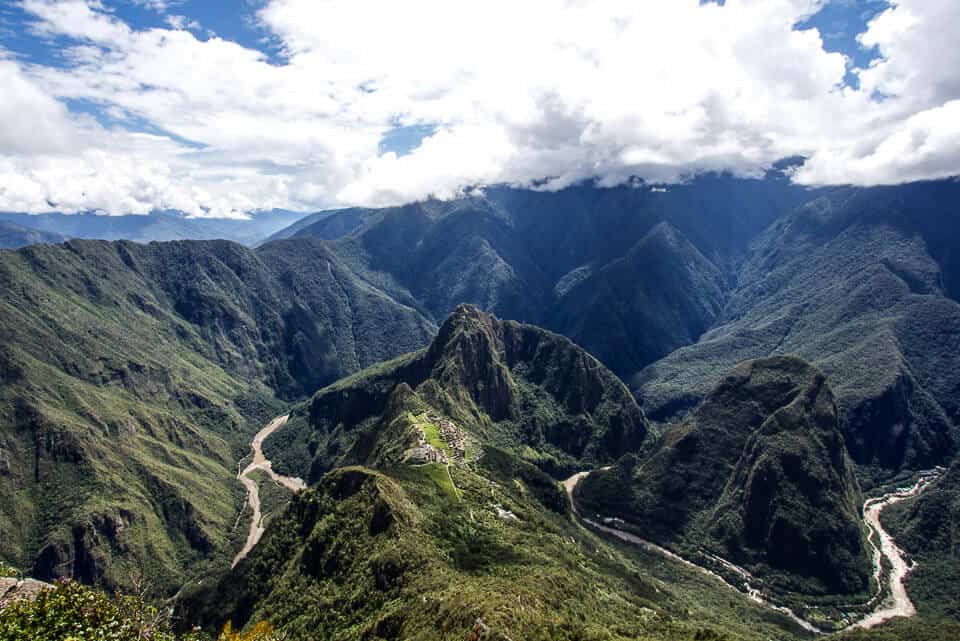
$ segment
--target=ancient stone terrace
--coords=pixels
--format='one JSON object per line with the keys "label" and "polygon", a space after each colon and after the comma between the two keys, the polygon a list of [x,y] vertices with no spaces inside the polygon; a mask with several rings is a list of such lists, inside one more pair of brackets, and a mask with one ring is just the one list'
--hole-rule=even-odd
{"label": "ancient stone terrace", "polygon": [[448,419],[432,413],[427,413],[427,419],[438,425],[440,434],[450,451],[454,462],[461,463],[465,460],[467,442],[467,435],[465,431]]}

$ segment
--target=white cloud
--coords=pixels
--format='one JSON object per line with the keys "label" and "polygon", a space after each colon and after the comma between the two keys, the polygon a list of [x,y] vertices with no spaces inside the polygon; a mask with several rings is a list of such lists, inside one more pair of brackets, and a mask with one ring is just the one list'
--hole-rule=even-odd
{"label": "white cloud", "polygon": [[100,44],[121,47],[127,44],[131,35],[130,27],[102,11],[100,2],[93,0],[23,0],[22,7],[26,12],[34,14],[43,19],[34,25],[35,32],[41,35],[62,35],[90,41]]}
{"label": "white cloud", "polygon": [[165,21],[171,28],[179,30],[185,29],[193,31],[202,29],[198,21],[190,19],[183,15],[172,14],[165,16]]}
{"label": "white cloud", "polygon": [[871,152],[863,154],[851,153],[851,150],[835,149],[823,151],[799,171],[797,178],[807,183],[829,183],[839,181],[856,184],[894,184],[910,181],[951,177],[960,174],[960,100],[954,100],[943,105],[911,116],[897,126],[877,144]]}
{"label": "white cloud", "polygon": [[[17,100],[0,106],[0,153],[0,209],[99,208],[115,213],[173,206],[201,215],[269,207],[308,209],[344,204],[390,204],[431,195],[452,196],[465,186],[496,182],[526,183],[549,176],[557,187],[592,176],[610,185],[634,175],[668,183],[700,170],[723,169],[754,175],[779,158],[802,153],[811,159],[794,178],[804,182],[885,183],[960,174],[956,100],[960,99],[960,50],[952,45],[952,26],[960,22],[960,4],[952,0],[901,0],[872,21],[861,42],[878,47],[884,59],[859,72],[862,89],[841,88],[847,62],[841,54],[825,52],[816,30],[795,31],[793,26],[820,7],[819,0],[729,0],[722,6],[691,0],[549,0],[469,2],[433,0],[387,3],[371,0],[271,0],[256,14],[263,28],[282,43],[287,57],[273,65],[262,53],[220,38],[198,39],[186,17],[166,16],[171,29],[133,30],[95,1],[24,0],[22,6],[37,18],[36,33],[72,38],[67,69],[0,60],[0,89]],[[380,136],[397,124],[437,124],[437,131],[408,156],[379,152]],[[67,112],[57,98],[91,100],[120,122],[109,129]],[[125,129],[142,122],[172,137],[134,135]],[[26,117],[45,135],[27,137]],[[201,144],[202,150],[178,142],[181,138]]]}
{"label": "white cloud", "polygon": [[0,152],[13,155],[29,155],[59,151],[68,153],[74,146],[77,132],[65,106],[45,92],[22,73],[16,62],[0,58],[0,85],[3,89],[3,98],[0,102]]}

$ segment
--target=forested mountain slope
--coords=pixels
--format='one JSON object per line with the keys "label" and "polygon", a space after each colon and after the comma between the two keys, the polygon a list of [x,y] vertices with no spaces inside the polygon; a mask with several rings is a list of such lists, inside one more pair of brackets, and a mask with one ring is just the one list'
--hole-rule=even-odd
{"label": "forested mountain slope", "polygon": [[957,228],[955,204],[960,196],[960,182],[945,181],[886,188],[834,190],[777,220],[753,242],[751,254],[739,272],[738,281],[717,324],[694,345],[680,349],[639,373],[631,382],[646,411],[657,421],[679,417],[707,393],[723,372],[743,360],[775,354],[797,354],[823,370],[836,394],[847,445],[856,463],[919,468],[948,460],[957,451],[960,416],[960,368],[956,367],[960,344],[960,306],[955,299]]}
{"label": "forested mountain slope", "polygon": [[40,578],[71,576],[108,585],[125,584],[141,571],[153,577],[161,591],[175,586],[190,565],[228,550],[241,503],[234,465],[246,450],[248,436],[278,409],[278,398],[297,398],[354,370],[424,344],[435,330],[428,320],[357,279],[317,242],[291,241],[257,252],[226,241],[138,244],[127,242],[73,241],[58,246],[36,245],[14,252],[0,252],[0,483],[0,553]]}
{"label": "forested mountain slope", "polygon": [[66,240],[66,237],[53,232],[47,232],[20,225],[16,223],[0,220],[0,249],[15,249],[32,244],[41,243],[58,243]]}
{"label": "forested mountain slope", "polygon": [[717,317],[732,276],[752,238],[779,215],[790,210],[817,194],[774,174],[761,181],[718,175],[699,176],[687,183],[657,190],[642,184],[607,189],[585,184],[554,192],[492,187],[478,195],[450,201],[429,201],[379,210],[343,210],[308,226],[294,225],[292,236],[316,236],[331,240],[331,247],[357,274],[438,322],[461,303],[471,303],[502,317],[535,323],[571,337],[598,356],[619,375],[627,377],[654,360],[697,338]]}

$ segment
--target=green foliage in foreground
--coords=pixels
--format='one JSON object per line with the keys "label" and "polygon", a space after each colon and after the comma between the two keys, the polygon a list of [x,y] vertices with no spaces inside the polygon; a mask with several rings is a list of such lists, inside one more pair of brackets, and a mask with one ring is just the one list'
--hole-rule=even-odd
{"label": "green foliage in foreground", "polygon": [[[140,597],[124,595],[111,596],[73,581],[66,580],[55,583],[50,589],[41,591],[35,598],[17,601],[0,611],[0,641],[161,641],[213,641],[213,638],[197,629],[181,634],[175,632],[169,609],[152,604]],[[269,624],[262,622],[251,626],[247,633],[234,632],[231,626],[226,626],[217,641],[281,641]]]}
{"label": "green foliage in foreground", "polygon": [[199,641],[209,639],[196,633],[180,637],[173,633],[170,618],[161,608],[145,603],[141,598],[126,596],[112,597],[72,581],[59,582],[51,589],[40,592],[34,600],[24,599],[16,602],[0,612],[0,641],[22,641],[26,639],[49,641],[139,641],[146,638],[155,641]]}

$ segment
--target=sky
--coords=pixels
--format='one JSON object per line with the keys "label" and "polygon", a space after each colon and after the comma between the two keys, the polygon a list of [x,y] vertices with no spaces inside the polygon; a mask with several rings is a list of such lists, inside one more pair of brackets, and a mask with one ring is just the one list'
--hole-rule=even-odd
{"label": "sky", "polygon": [[781,158],[803,156],[791,179],[801,184],[888,184],[960,175],[960,50],[955,39],[960,3],[955,0],[420,0],[60,0],[0,0],[0,211],[135,214],[174,209],[195,216],[241,216],[273,208],[309,211],[350,205],[385,206],[431,197],[450,198],[482,185],[509,184],[555,190],[589,178],[606,187],[639,177],[650,184],[676,183],[710,170],[756,177]]}

